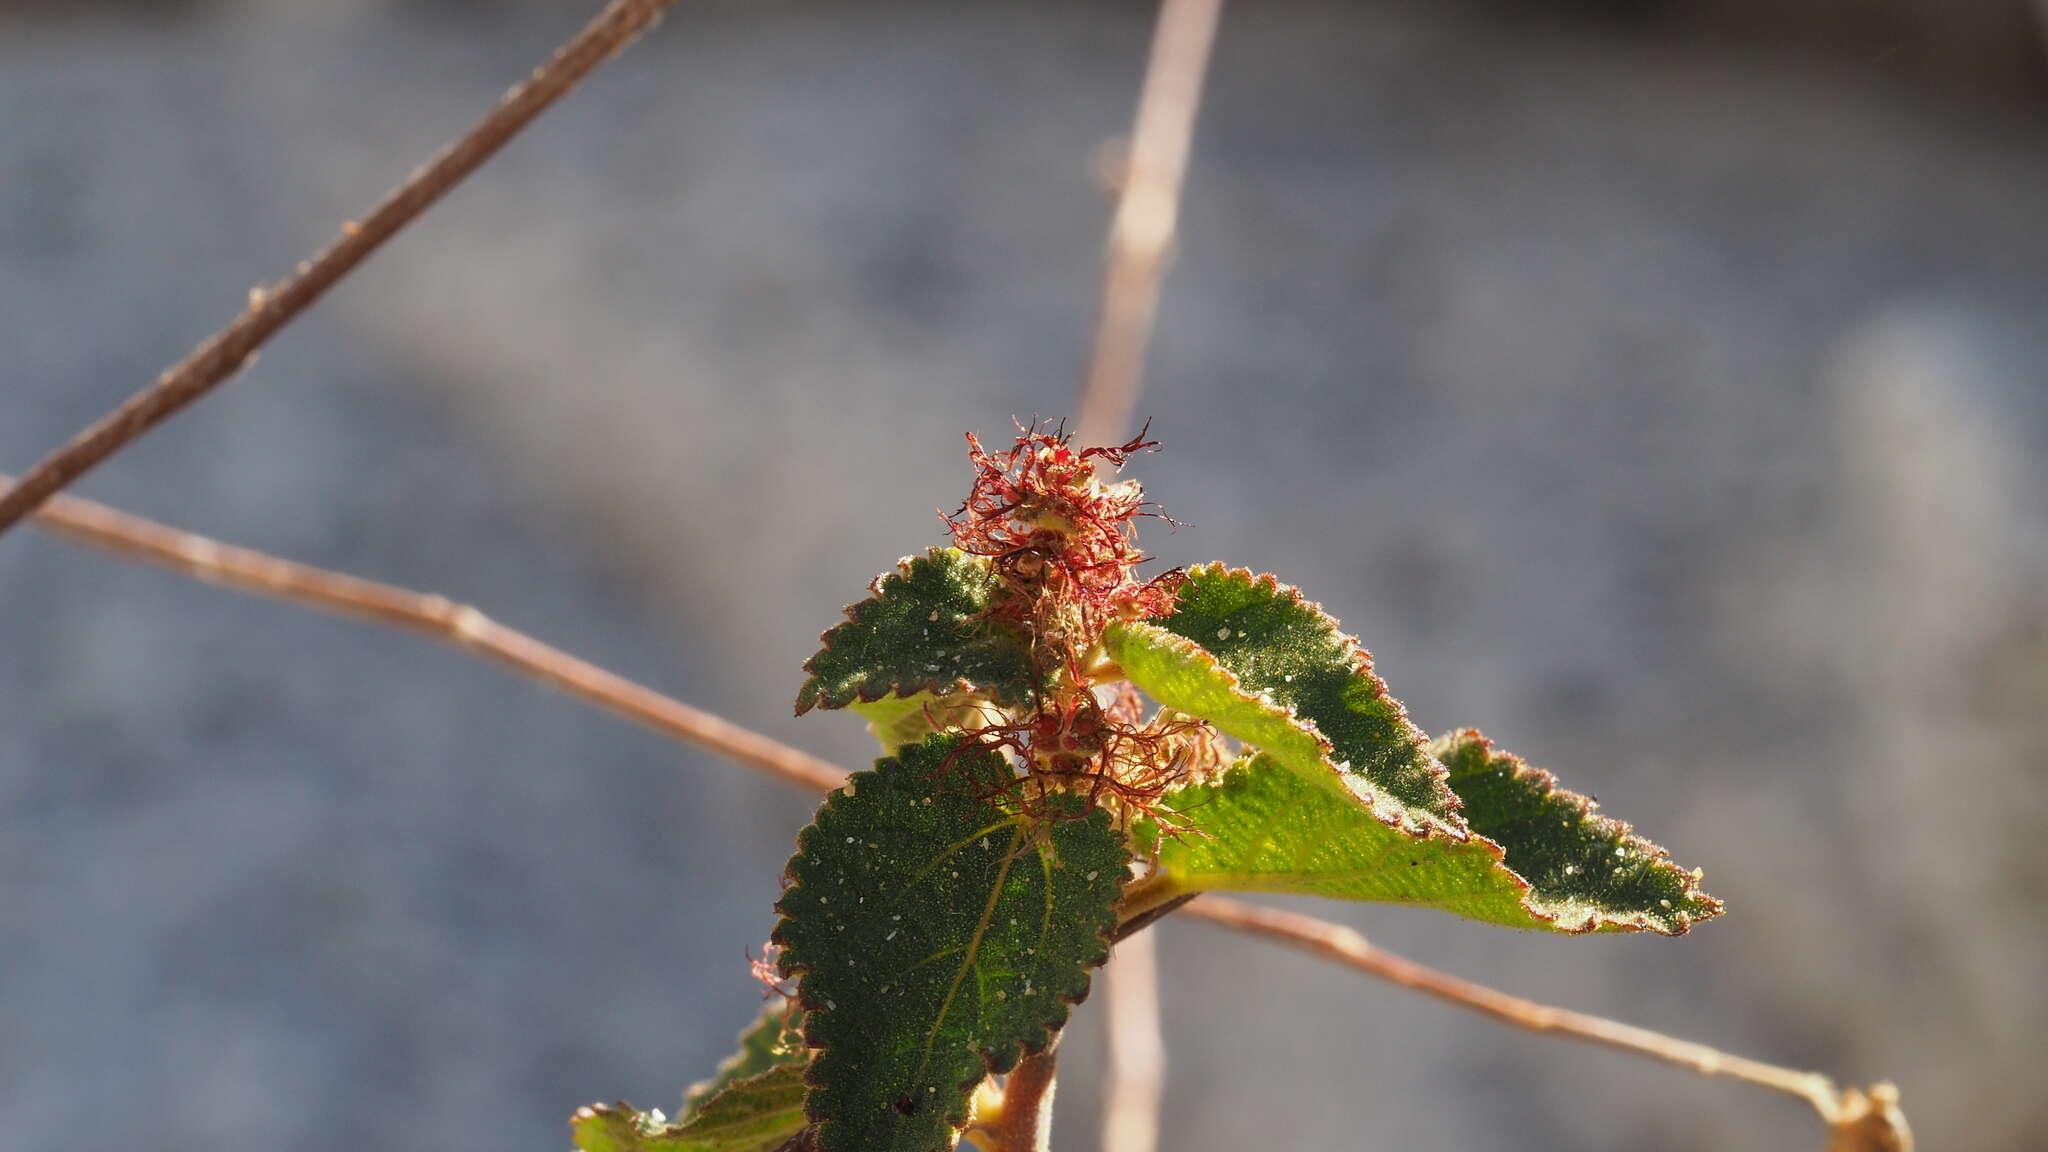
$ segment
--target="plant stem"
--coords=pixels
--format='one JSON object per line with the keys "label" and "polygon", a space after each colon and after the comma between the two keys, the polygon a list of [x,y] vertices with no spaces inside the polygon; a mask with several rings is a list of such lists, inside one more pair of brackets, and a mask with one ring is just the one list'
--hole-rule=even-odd
{"label": "plant stem", "polygon": [[1025,1056],[1007,1078],[1001,1114],[995,1123],[983,1129],[989,1140],[986,1152],[1049,1152],[1059,1034],[1055,1034],[1051,1043],[1042,1053]]}
{"label": "plant stem", "polygon": [[89,470],[247,365],[270,337],[323,296],[361,262],[488,159],[541,112],[644,31],[675,0],[614,0],[525,81],[511,88],[475,126],[414,172],[359,222],[345,222],[337,240],[271,288],[252,291],[247,307],[230,323],[113,411],[47,456],[0,498],[0,534]]}
{"label": "plant stem", "polygon": [[1125,887],[1118,908],[1119,926],[1132,923],[1170,902],[1192,898],[1192,893],[1184,893],[1174,886],[1164,871],[1157,870]]}
{"label": "plant stem", "polygon": [[[237,590],[280,599],[322,611],[410,630],[472,650],[579,698],[645,726],[739,760],[774,777],[817,792],[843,785],[846,774],[834,765],[605,670],[487,618],[475,608],[433,595],[289,561],[189,533],[77,497],[59,495],[46,502],[35,516],[39,526],[59,536]],[[8,479],[0,474],[0,495],[8,491]]]}

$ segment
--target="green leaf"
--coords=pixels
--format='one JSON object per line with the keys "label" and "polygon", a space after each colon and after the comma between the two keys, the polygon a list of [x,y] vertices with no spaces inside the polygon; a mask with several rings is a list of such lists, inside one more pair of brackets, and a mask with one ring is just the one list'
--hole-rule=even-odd
{"label": "green leaf", "polygon": [[1163,704],[1204,719],[1258,751],[1219,780],[1187,786],[1167,800],[1193,832],[1161,844],[1156,892],[1163,894],[1225,889],[1298,893],[1345,899],[1423,904],[1507,926],[1568,932],[1648,930],[1675,935],[1721,910],[1661,849],[1593,811],[1593,804],[1468,731],[1428,744],[1371,669],[1369,657],[1320,608],[1270,577],[1205,565],[1191,570],[1174,613],[1154,621],[1112,626],[1105,644],[1132,682]]}
{"label": "green leaf", "polygon": [[697,1114],[704,1103],[735,1082],[752,1078],[783,1065],[805,1066],[810,1053],[801,1040],[802,1012],[793,1002],[774,998],[738,1037],[739,1049],[719,1064],[712,1077],[691,1086],[686,1093],[679,1119],[686,1120]]}
{"label": "green leaf", "polygon": [[972,693],[958,693],[942,696],[922,692],[906,697],[887,697],[871,703],[854,702],[849,709],[867,720],[871,732],[886,753],[907,744],[920,743],[930,735],[947,730],[979,730],[1004,719],[981,695]]}
{"label": "green leaf", "polygon": [[1090,811],[1078,796],[1052,794],[1033,804],[1037,817],[1025,817],[1010,798],[1019,782],[1005,759],[958,736],[936,736],[856,775],[822,807],[790,862],[775,935],[784,974],[798,977],[807,1043],[814,1048],[806,1106],[823,1152],[928,1152],[949,1147],[969,1118],[968,1095],[987,1072],[1008,1072],[1025,1053],[1041,1051],[1089,989],[1090,969],[1106,960],[1129,851],[1104,810]]}
{"label": "green leaf", "polygon": [[847,621],[822,634],[823,648],[804,665],[810,676],[798,693],[795,708],[799,716],[814,707],[838,708],[927,692],[937,695],[976,690],[1006,705],[1024,701],[1037,688],[1032,661],[1023,637],[987,618],[987,611],[1001,584],[987,561],[946,547],[900,561],[897,571],[876,578],[871,597],[846,608]]}
{"label": "green leaf", "polygon": [[1426,832],[1461,833],[1454,798],[1441,765],[1427,751],[1426,740],[1373,671],[1370,658],[1320,607],[1271,577],[1207,564],[1189,570],[1174,613],[1152,622],[1116,623],[1105,634],[1105,647],[1131,681],[1162,705],[1205,719],[1230,736],[1258,748],[1317,787],[1364,802],[1384,822]]}
{"label": "green leaf", "polygon": [[1448,767],[1451,785],[1463,803],[1461,813],[1475,834],[1501,846],[1507,866],[1533,887],[1525,901],[1535,916],[1556,916],[1556,925],[1583,924],[1602,930],[1647,929],[1673,935],[1684,933],[1692,922],[1721,914],[1722,902],[1698,890],[1699,872],[1678,869],[1663,848],[1634,833],[1628,824],[1597,814],[1595,801],[1560,786],[1554,776],[1498,749],[1477,730],[1466,729],[1441,737],[1431,745],[1432,754]]}
{"label": "green leaf", "polygon": [[[1193,832],[1163,839],[1159,851],[1160,895],[1222,890],[1278,892],[1347,900],[1423,905],[1506,926],[1570,933],[1646,930],[1675,935],[1720,912],[1720,902],[1695,891],[1695,877],[1674,867],[1658,847],[1629,834],[1626,826],[1592,814],[1583,798],[1555,788],[1553,780],[1510,757],[1512,786],[1485,768],[1469,776],[1453,769],[1453,782],[1481,782],[1526,805],[1524,818],[1506,817],[1516,806],[1484,797],[1485,807],[1505,817],[1490,826],[1507,844],[1476,834],[1461,842],[1441,835],[1420,837],[1383,824],[1356,803],[1331,795],[1262,755],[1238,763],[1217,782],[1184,787],[1167,800]],[[1459,769],[1471,766],[1461,752]]]}
{"label": "green leaf", "polygon": [[783,1064],[751,1078],[738,1080],[705,1101],[693,1115],[678,1123],[666,1124],[659,1113],[639,1113],[624,1104],[585,1106],[572,1117],[571,1126],[578,1147],[584,1152],[775,1152],[801,1131],[806,1121],[802,1104],[805,1088],[802,1065]]}

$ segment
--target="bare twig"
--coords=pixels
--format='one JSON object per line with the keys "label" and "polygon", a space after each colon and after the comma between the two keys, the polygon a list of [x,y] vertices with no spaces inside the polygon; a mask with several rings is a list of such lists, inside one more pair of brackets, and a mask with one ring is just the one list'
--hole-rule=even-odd
{"label": "bare twig", "polygon": [[646,29],[675,0],[615,0],[526,80],[509,90],[481,121],[416,171],[359,222],[345,222],[336,241],[275,286],[252,292],[248,306],[239,316],[115,410],[38,463],[0,498],[0,534],[128,443],[217,386],[252,360],[257,349],[372,253],[488,159],[543,110]]}
{"label": "bare twig", "polygon": [[1778,1067],[1612,1020],[1528,1001],[1445,973],[1376,948],[1354,929],[1302,915],[1211,896],[1188,905],[1186,914],[1292,946],[1520,1028],[1586,1041],[1682,1067],[1707,1076],[1730,1078],[1806,1100],[1831,1127],[1831,1149],[1860,1152],[1911,1152],[1912,1141],[1892,1085],[1878,1084],[1867,1094],[1854,1088],[1841,1092],[1827,1076]]}
{"label": "bare twig", "polygon": [[1223,0],[1163,0],[1149,59],[1111,235],[1092,357],[1076,427],[1082,444],[1112,444],[1129,423],[1143,374],[1144,359],[1157,309],[1161,281],[1177,229],[1178,203],[1191,147],[1193,126]]}
{"label": "bare twig", "polygon": [[[475,651],[597,706],[671,736],[722,753],[783,780],[816,792],[843,784],[845,773],[830,763],[657,692],[488,619],[475,608],[432,595],[289,561],[189,533],[76,497],[59,495],[46,502],[36,515],[38,525],[59,536],[238,590],[284,600],[314,609],[414,631]],[[8,479],[0,475],[0,495],[7,491]]]}
{"label": "bare twig", "polygon": [[1162,1031],[1155,934],[1138,932],[1122,942],[1104,973],[1107,1003],[1108,1063],[1101,1142],[1104,1152],[1153,1152],[1158,1147],[1159,1121],[1166,1070],[1166,1055]]}

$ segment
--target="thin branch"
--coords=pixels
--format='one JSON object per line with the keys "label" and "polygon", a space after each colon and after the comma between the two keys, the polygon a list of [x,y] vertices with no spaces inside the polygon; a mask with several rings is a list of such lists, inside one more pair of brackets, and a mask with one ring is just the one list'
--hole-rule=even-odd
{"label": "thin branch", "polygon": [[1149,59],[1110,238],[1094,348],[1076,424],[1082,444],[1113,444],[1128,425],[1142,381],[1145,355],[1156,314],[1162,278],[1177,231],[1178,206],[1203,84],[1223,0],[1163,0]]}
{"label": "thin branch", "polygon": [[[35,514],[38,525],[56,535],[131,559],[174,570],[207,582],[327,612],[413,631],[477,652],[576,697],[655,730],[739,760],[770,775],[815,792],[839,786],[846,774],[834,765],[621,677],[491,620],[476,609],[441,597],[289,561],[192,534],[77,497],[58,495]],[[0,475],[0,496],[9,491],[7,478]]]}
{"label": "thin branch", "polygon": [[615,0],[526,80],[510,89],[481,121],[416,171],[359,222],[345,222],[337,240],[276,285],[252,292],[248,306],[240,315],[116,409],[41,461],[0,498],[0,534],[125,445],[214,388],[249,363],[266,340],[314,303],[362,261],[489,158],[548,106],[642,33],[675,0]]}
{"label": "thin branch", "polygon": [[1782,1068],[1612,1020],[1529,1001],[1442,972],[1374,947],[1356,930],[1307,916],[1209,895],[1187,907],[1186,915],[1277,941],[1523,1029],[1585,1041],[1661,1061],[1708,1076],[1728,1078],[1790,1095],[1808,1102],[1830,1126],[1834,1149],[1911,1152],[1912,1140],[1890,1084],[1876,1085],[1868,1094],[1856,1089],[1841,1092],[1826,1075]]}
{"label": "thin branch", "polygon": [[1107,1003],[1108,1063],[1101,1145],[1105,1152],[1154,1152],[1159,1143],[1159,1121],[1166,1071],[1166,1054],[1162,1030],[1155,934],[1139,932],[1122,942],[1104,973]]}

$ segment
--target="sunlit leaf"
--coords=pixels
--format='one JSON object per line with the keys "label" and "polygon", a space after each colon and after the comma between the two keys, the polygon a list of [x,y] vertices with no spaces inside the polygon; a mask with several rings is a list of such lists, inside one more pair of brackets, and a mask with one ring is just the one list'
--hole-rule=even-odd
{"label": "sunlit leaf", "polygon": [[977,691],[1000,703],[1022,702],[1036,689],[1032,664],[1023,637],[985,617],[999,584],[987,561],[952,549],[940,548],[900,562],[897,571],[876,578],[871,596],[846,608],[847,620],[822,634],[823,648],[804,665],[810,675],[798,693],[795,709],[800,715],[815,707],[836,708],[893,697]]}
{"label": "sunlit leaf", "polygon": [[1429,905],[1495,923],[1568,932],[1646,930],[1675,934],[1721,910],[1661,849],[1595,812],[1592,803],[1467,731],[1429,744],[1371,669],[1370,659],[1319,607],[1271,578],[1213,565],[1191,569],[1174,613],[1155,621],[1119,624],[1107,636],[1107,649],[1133,683],[1163,704],[1208,721],[1257,751],[1217,781],[1198,783],[1173,794],[1168,803],[1192,831],[1161,846],[1159,888],[1174,891],[1235,889]]}
{"label": "sunlit leaf", "polygon": [[1018,783],[1006,760],[978,745],[940,735],[879,762],[827,799],[789,864],[775,937],[784,973],[798,978],[807,1042],[815,1048],[806,1105],[824,1152],[929,1152],[947,1147],[968,1120],[968,1095],[986,1073],[1008,1071],[1025,1052],[1040,1051],[1088,989],[1090,969],[1105,960],[1129,853],[1105,811],[1090,811],[1078,796],[1047,795],[1028,818],[1011,798]]}
{"label": "sunlit leaf", "polygon": [[690,1117],[676,1124],[665,1123],[658,1113],[638,1113],[625,1104],[588,1106],[578,1110],[570,1122],[577,1146],[583,1152],[775,1152],[801,1131],[806,1122],[802,1104],[805,1088],[802,1065],[784,1063],[752,1078],[737,1080],[704,1101]]}
{"label": "sunlit leaf", "polygon": [[1108,629],[1104,645],[1132,682],[1162,704],[1207,720],[1232,737],[1256,747],[1318,787],[1362,800],[1384,821],[1412,828],[1456,829],[1455,801],[1442,768],[1427,752],[1426,740],[1372,669],[1370,657],[1314,603],[1270,577],[1208,564],[1189,570],[1174,613],[1150,622],[1124,622]]}

